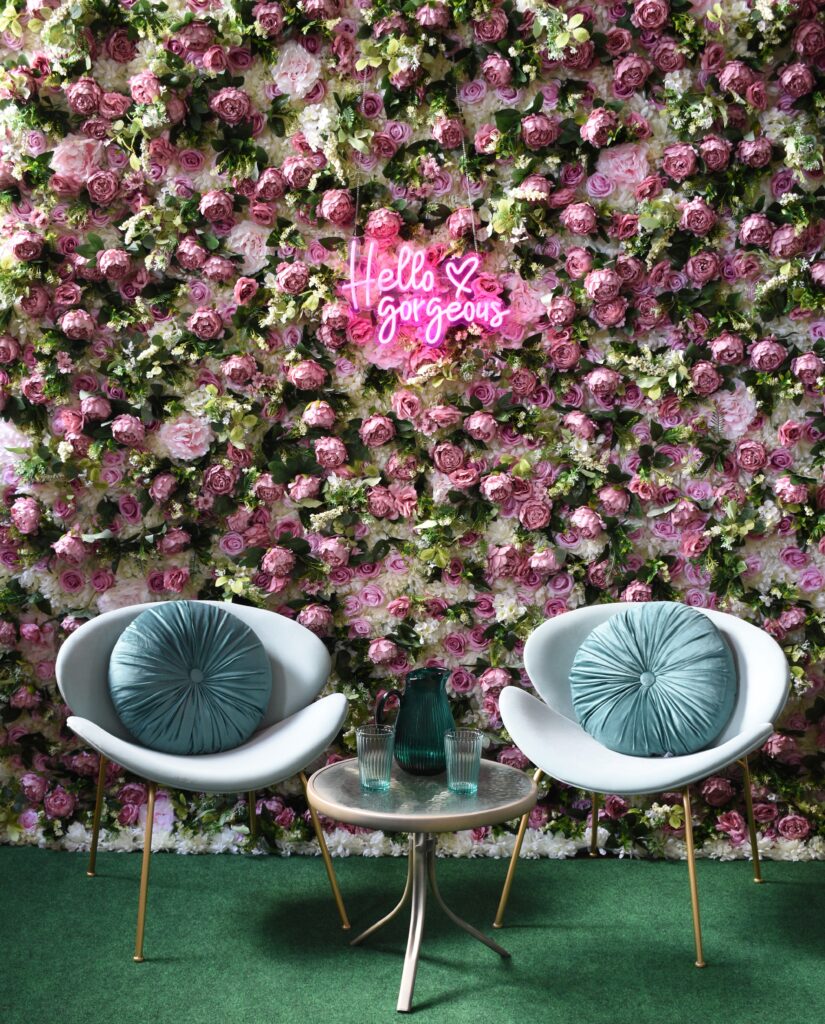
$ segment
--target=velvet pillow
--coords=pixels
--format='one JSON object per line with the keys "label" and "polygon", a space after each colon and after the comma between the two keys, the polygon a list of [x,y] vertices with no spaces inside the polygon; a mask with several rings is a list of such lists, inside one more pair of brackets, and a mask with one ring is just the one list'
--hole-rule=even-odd
{"label": "velvet pillow", "polygon": [[578,649],[570,673],[571,700],[581,726],[605,747],[634,756],[661,756],[689,754],[707,747],[722,731],[732,712],[738,684],[732,656],[724,639],[708,617],[687,606],[669,602],[630,604],[626,610],[611,617],[591,632]]}
{"label": "velvet pillow", "polygon": [[268,705],[272,688],[271,665],[258,636],[235,616],[214,605],[196,601],[161,602],[137,616],[123,632],[114,647],[109,664],[109,691],[118,716],[135,739],[147,748],[182,755],[214,753],[239,746],[255,731]]}

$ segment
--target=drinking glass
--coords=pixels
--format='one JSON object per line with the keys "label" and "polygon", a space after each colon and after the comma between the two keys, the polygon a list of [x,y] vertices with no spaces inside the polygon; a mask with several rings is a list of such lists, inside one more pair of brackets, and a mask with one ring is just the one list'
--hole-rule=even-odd
{"label": "drinking glass", "polygon": [[393,726],[369,724],[357,727],[356,733],[360,780],[362,789],[373,791],[387,791],[390,786],[390,777],[394,746],[395,731]]}
{"label": "drinking glass", "polygon": [[448,787],[453,792],[465,795],[476,795],[478,786],[482,740],[482,732],[472,729],[456,729],[446,733],[444,738]]}

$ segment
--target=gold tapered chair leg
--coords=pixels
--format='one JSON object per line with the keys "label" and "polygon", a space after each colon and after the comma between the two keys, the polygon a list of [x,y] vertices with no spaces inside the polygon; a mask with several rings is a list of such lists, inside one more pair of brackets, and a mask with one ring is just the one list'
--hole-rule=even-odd
{"label": "gold tapered chair leg", "polygon": [[250,791],[247,795],[249,814],[249,818],[250,838],[254,839],[257,837],[258,829],[258,823],[256,811],[256,797],[254,792]]}
{"label": "gold tapered chair leg", "polygon": [[[529,812],[522,816],[517,834],[513,851],[493,926],[497,929],[503,928],[503,917],[508,901],[521,849],[528,824]],[[537,785],[543,774],[542,769],[537,769],[532,779]]]}
{"label": "gold tapered chair leg", "polygon": [[96,800],[93,818],[93,827],[89,863],[86,876],[94,877],[96,873],[96,858],[105,785],[106,766],[107,762],[104,756],[100,754],[96,796]]}
{"label": "gold tapered chair leg", "polygon": [[599,802],[599,795],[595,792],[591,792],[591,832],[589,854],[590,857],[598,857],[598,824]]}
{"label": "gold tapered chair leg", "polygon": [[685,821],[685,836],[690,888],[696,950],[696,957],[695,966],[701,968],[706,966],[703,953],[698,893],[693,836],[692,811],[690,792],[690,787],[686,787],[683,796]]}
{"label": "gold tapered chair leg", "polygon": [[744,791],[751,849],[754,877],[754,882],[761,885],[764,881],[761,874],[761,867],[759,855],[751,789],[751,779],[747,755],[740,762],[743,772]]}
{"label": "gold tapered chair leg", "polygon": [[[317,813],[307,797],[307,803],[323,860],[344,930],[349,930],[351,926],[346,911],[343,899],[338,885],[331,858]],[[307,776],[301,771],[300,776],[306,797],[307,794]]]}
{"label": "gold tapered chair leg", "polygon": [[147,901],[154,812],[156,789],[156,783],[152,782],[149,786],[141,875],[135,951],[133,959],[136,962],[144,962],[143,950],[144,931]]}

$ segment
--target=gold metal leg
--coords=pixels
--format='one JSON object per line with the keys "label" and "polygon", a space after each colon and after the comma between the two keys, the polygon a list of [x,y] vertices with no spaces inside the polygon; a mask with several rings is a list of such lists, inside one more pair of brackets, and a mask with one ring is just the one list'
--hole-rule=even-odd
{"label": "gold metal leg", "polygon": [[144,931],[147,901],[152,839],[154,809],[156,792],[156,783],[152,782],[149,786],[141,875],[135,953],[133,958],[134,962],[144,962],[143,949]]}
{"label": "gold metal leg", "polygon": [[256,811],[256,797],[254,792],[250,791],[247,795],[249,815],[250,838],[254,839],[257,837],[258,827],[258,823]]}
{"label": "gold metal leg", "polygon": [[701,968],[706,966],[703,955],[701,929],[693,836],[692,813],[690,790],[689,786],[684,789],[683,799],[685,820],[685,836],[690,888],[696,950],[696,957],[695,966]]}
{"label": "gold metal leg", "polygon": [[[343,899],[339,889],[331,858],[318,817],[317,813],[307,797],[307,802],[311,817],[334,897],[342,923],[343,930],[349,930],[351,926],[346,911]],[[307,794],[307,776],[301,771],[300,776],[305,795]]]}
{"label": "gold metal leg", "polygon": [[761,867],[757,842],[757,836],[753,810],[753,805],[751,787],[751,779],[747,755],[740,762],[743,772],[744,791],[751,849],[754,877],[754,882],[761,885],[764,881],[761,875]]}
{"label": "gold metal leg", "polygon": [[591,792],[591,832],[589,857],[598,857],[598,824],[599,802],[599,795],[595,792]]}
{"label": "gold metal leg", "polygon": [[105,785],[106,766],[107,762],[103,755],[99,755],[99,765],[96,796],[96,801],[93,818],[93,827],[89,863],[86,876],[94,877],[96,873],[96,857]]}
{"label": "gold metal leg", "polygon": [[[493,925],[497,929],[503,928],[503,917],[508,902],[514,876],[529,818],[529,812],[522,816],[517,834],[516,839],[507,874]],[[543,774],[542,769],[537,769],[533,777],[534,783],[538,784]]]}

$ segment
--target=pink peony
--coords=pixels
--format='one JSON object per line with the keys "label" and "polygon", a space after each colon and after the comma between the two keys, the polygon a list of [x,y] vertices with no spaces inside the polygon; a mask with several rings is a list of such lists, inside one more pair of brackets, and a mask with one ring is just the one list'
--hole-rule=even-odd
{"label": "pink peony", "polygon": [[214,439],[214,435],[208,422],[185,412],[172,420],[166,421],[158,431],[158,438],[170,457],[182,461],[191,461],[203,457],[208,451]]}

